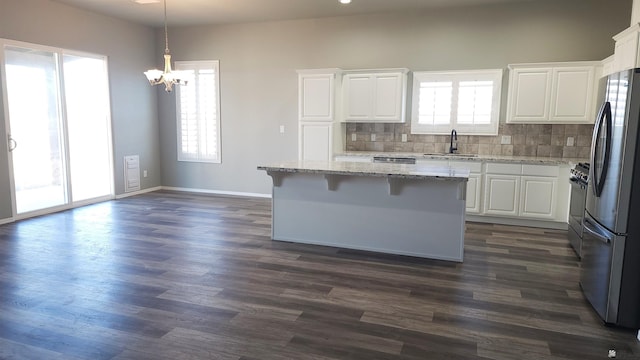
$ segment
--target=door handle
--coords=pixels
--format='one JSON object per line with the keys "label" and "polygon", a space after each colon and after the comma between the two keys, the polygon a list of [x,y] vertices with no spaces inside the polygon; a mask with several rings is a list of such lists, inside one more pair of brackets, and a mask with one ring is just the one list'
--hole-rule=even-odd
{"label": "door handle", "polygon": [[595,237],[606,244],[611,242],[612,241],[608,237],[604,236],[599,232],[598,232],[596,226],[595,228],[595,224],[593,224],[588,220],[586,218],[583,224],[583,229],[589,233],[591,235]]}
{"label": "door handle", "polygon": [[13,139],[9,134],[8,137],[9,152],[11,152],[16,149],[18,144],[17,143],[15,139]]}

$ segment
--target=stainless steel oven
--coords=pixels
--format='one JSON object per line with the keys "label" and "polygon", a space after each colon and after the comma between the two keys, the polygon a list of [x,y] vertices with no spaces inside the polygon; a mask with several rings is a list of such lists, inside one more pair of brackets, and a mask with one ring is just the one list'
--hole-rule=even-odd
{"label": "stainless steel oven", "polygon": [[579,258],[582,257],[583,226],[588,179],[589,163],[578,163],[571,171],[571,175],[569,180],[571,185],[571,193],[569,211],[569,220],[568,235],[569,241]]}

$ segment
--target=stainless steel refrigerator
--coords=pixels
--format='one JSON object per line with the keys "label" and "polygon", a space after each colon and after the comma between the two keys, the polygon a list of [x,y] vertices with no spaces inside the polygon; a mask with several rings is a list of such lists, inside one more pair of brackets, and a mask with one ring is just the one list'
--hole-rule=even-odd
{"label": "stainless steel refrigerator", "polygon": [[599,111],[595,122],[592,142],[590,176],[587,191],[585,216],[583,224],[583,241],[580,284],[585,296],[605,323],[631,328],[640,328],[640,154],[638,150],[640,111],[640,69],[634,69],[610,75],[602,79],[599,88]]}

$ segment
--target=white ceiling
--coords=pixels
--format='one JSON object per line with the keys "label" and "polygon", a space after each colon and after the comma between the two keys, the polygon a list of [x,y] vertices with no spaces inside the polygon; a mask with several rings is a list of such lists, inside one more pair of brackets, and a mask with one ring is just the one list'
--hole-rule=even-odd
{"label": "white ceiling", "polygon": [[[168,23],[172,26],[219,24],[326,17],[423,9],[439,7],[463,6],[510,2],[515,3],[535,0],[354,0],[348,5],[339,4],[337,0],[167,0]],[[163,7],[162,0],[156,3],[142,5],[130,0],[53,0],[53,1],[142,24],[159,27],[163,25]]]}

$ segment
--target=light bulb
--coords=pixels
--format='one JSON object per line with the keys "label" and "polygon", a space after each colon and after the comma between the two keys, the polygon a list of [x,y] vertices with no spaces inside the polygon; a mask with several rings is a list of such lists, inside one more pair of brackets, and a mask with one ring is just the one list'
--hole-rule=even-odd
{"label": "light bulb", "polygon": [[351,0],[340,0],[338,1],[342,4],[347,4],[351,3]]}

